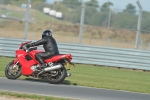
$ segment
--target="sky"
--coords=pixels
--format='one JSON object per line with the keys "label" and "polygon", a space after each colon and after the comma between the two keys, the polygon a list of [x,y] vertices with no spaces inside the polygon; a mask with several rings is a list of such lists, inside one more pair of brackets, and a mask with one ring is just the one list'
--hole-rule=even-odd
{"label": "sky", "polygon": [[[130,3],[135,6],[136,6],[136,10],[138,10],[139,9],[136,2],[138,1],[136,0],[108,0],[114,4],[115,5],[110,8],[117,9],[125,9],[126,8],[126,4],[127,5]],[[150,0],[139,0],[143,9],[143,10],[150,11]],[[107,0],[96,0],[98,1],[100,6],[104,3],[109,1]],[[47,0],[47,3],[53,3],[54,1],[58,1],[56,0]],[[86,1],[90,1],[88,0],[82,0],[86,2]]]}

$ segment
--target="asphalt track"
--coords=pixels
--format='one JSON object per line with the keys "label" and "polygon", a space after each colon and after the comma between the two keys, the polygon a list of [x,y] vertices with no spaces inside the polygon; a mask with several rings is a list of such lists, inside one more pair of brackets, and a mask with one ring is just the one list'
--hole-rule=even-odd
{"label": "asphalt track", "polygon": [[42,95],[49,96],[70,98],[82,100],[150,100],[150,95],[148,94],[136,93],[123,91],[109,90],[103,89],[91,88],[79,86],[67,85],[61,84],[53,85],[55,84],[50,84],[46,82],[29,81],[23,80],[11,80],[4,78],[0,78],[0,90],[4,91],[8,91],[17,92],[26,93]]}

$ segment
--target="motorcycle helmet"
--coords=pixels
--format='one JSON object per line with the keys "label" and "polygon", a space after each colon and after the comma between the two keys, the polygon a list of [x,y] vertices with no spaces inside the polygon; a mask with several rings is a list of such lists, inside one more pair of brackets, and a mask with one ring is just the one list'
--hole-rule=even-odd
{"label": "motorcycle helmet", "polygon": [[49,30],[45,30],[42,35],[42,39],[43,38],[46,36],[52,36],[52,32]]}

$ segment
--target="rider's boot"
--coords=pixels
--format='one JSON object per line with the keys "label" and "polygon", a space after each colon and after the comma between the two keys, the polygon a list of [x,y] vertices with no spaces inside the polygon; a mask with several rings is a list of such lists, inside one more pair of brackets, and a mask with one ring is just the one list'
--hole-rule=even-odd
{"label": "rider's boot", "polygon": [[47,67],[46,66],[46,64],[44,62],[41,66],[41,68]]}
{"label": "rider's boot", "polygon": [[44,63],[42,64],[40,64],[42,65],[36,68],[39,70],[41,70],[46,67],[46,64]]}
{"label": "rider's boot", "polygon": [[46,67],[46,65],[42,58],[38,55],[36,55],[37,60],[40,62],[41,66],[37,68],[40,69],[44,69],[42,68]]}

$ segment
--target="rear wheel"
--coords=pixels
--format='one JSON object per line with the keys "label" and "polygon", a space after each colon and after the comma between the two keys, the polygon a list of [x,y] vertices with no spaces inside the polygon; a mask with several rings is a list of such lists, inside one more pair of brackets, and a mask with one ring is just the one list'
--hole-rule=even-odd
{"label": "rear wheel", "polygon": [[63,68],[52,71],[51,70],[49,74],[48,72],[47,78],[48,82],[52,84],[58,84],[64,81],[65,77],[66,79],[67,72],[65,67],[63,67]]}
{"label": "rear wheel", "polygon": [[13,68],[14,64],[14,62],[13,61],[11,62],[6,66],[5,71],[5,76],[9,79],[16,79],[20,77],[21,75],[21,71],[22,69],[20,65],[18,64],[20,63],[16,64],[14,65],[16,65],[15,68]]}

